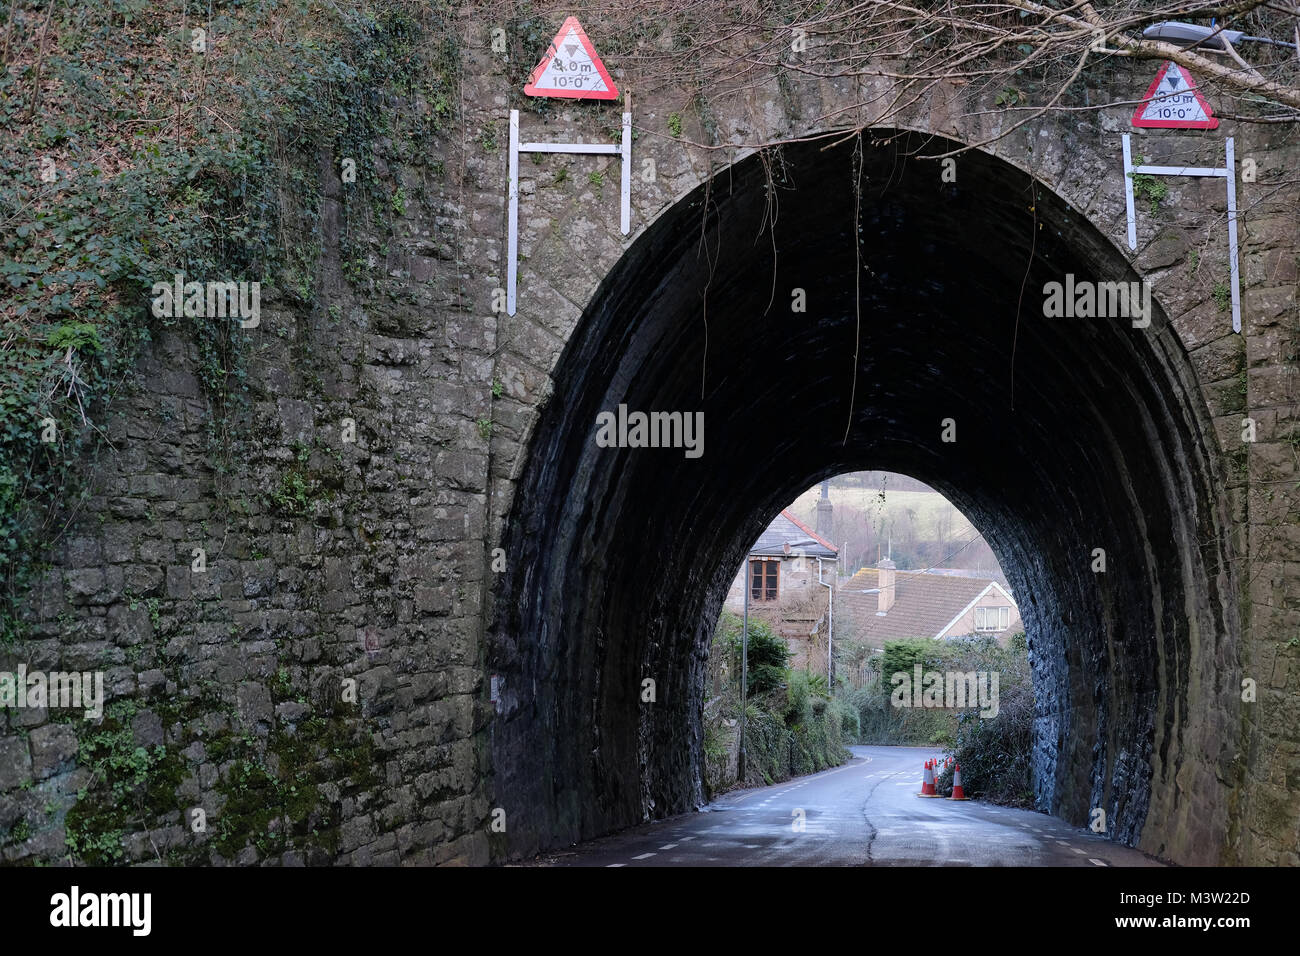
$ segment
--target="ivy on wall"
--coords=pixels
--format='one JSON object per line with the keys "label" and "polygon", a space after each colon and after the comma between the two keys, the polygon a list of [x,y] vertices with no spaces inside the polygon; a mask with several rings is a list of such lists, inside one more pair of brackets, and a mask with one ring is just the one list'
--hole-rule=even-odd
{"label": "ivy on wall", "polygon": [[339,255],[349,280],[362,283],[371,267],[359,239],[401,215],[407,198],[375,172],[380,162],[394,169],[417,158],[412,154],[457,108],[459,53],[451,3],[391,2],[328,9],[302,0],[197,3],[120,0],[85,6],[42,0],[12,5],[0,15],[7,69],[0,73],[0,124],[14,133],[0,140],[0,450],[0,643],[13,643],[21,633],[20,605],[33,574],[88,494],[82,464],[98,443],[114,393],[133,384],[133,368],[142,348],[164,331],[180,335],[192,348],[211,418],[212,456],[228,447],[224,413],[248,394],[241,354],[252,329],[241,328],[238,316],[154,315],[150,288],[181,273],[188,282],[261,282],[301,309],[325,308],[316,290],[322,157],[343,177],[346,159],[356,176],[343,191]]}

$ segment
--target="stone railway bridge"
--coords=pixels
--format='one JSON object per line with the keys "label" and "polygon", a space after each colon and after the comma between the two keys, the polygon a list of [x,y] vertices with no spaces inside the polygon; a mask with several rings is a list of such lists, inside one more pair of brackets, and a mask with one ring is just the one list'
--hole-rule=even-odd
{"label": "stone railway bridge", "polygon": [[[491,862],[522,856],[699,804],[703,675],[710,628],[744,549],[776,509],[819,479],[854,468],[904,471],[944,491],[990,540],[1023,604],[1039,700],[1035,778],[1040,807],[1079,825],[1101,806],[1115,839],[1182,863],[1300,863],[1300,497],[1297,493],[1297,143],[1294,130],[1226,121],[1217,132],[1134,131],[1147,162],[1221,166],[1224,134],[1259,172],[1240,184],[1243,330],[1237,335],[1213,287],[1228,280],[1223,181],[1174,179],[1163,202],[1138,204],[1139,251],[1127,253],[1120,142],[1131,108],[1059,111],[957,157],[952,183],[931,155],[989,140],[1012,120],[962,89],[940,87],[883,124],[865,106],[839,120],[871,128],[859,142],[808,123],[843,103],[883,101],[888,88],[796,76],[714,100],[704,117],[680,89],[636,93],[631,236],[618,232],[618,157],[522,160],[519,309],[513,317],[493,309],[505,276],[507,110],[520,106],[525,139],[607,140],[619,107],[523,101],[482,35],[465,39],[464,129],[426,147],[442,167],[377,171],[413,197],[385,249],[376,237],[363,281],[345,283],[338,253],[341,190],[334,157],[323,157],[321,308],[269,299],[247,361],[254,401],[231,431],[239,449],[228,472],[213,468],[194,357],[178,339],[160,336],[141,367],[145,388],[121,402],[93,468],[93,496],[54,550],[51,570],[32,594],[27,667],[103,669],[133,742],[159,750],[157,802],[114,822],[76,796],[91,779],[83,743],[95,729],[42,710],[11,711],[0,726],[0,832],[31,819],[30,837],[4,846],[5,860],[61,859],[68,832],[122,829],[126,859],[259,862]],[[1150,281],[1156,305],[1149,329],[1121,320],[1043,318],[1042,287],[1071,273],[1079,279]],[[623,403],[633,410],[704,411],[705,454],[595,447],[595,414]],[[278,773],[304,783],[296,824],[258,818]],[[1148,63],[1089,91],[1093,103],[1130,100],[1146,88]],[[263,770],[266,787],[253,803],[222,780],[239,759]],[[276,507],[274,490],[291,474],[308,489],[306,512]],[[193,806],[214,820],[207,835],[184,825]],[[657,703],[639,702],[644,677],[657,680]],[[941,421],[952,418],[958,441],[941,442]],[[339,700],[349,678],[357,681],[357,703]],[[200,546],[209,570],[190,570]]]}

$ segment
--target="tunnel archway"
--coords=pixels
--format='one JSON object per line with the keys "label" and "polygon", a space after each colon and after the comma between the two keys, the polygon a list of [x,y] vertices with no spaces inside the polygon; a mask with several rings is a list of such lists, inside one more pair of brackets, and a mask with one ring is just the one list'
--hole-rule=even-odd
{"label": "tunnel archway", "polygon": [[[913,475],[945,494],[989,540],[1014,589],[1027,626],[1037,696],[1035,776],[1039,808],[1081,825],[1100,806],[1112,838],[1185,862],[1216,862],[1227,830],[1227,776],[1237,745],[1238,610],[1212,433],[1191,364],[1157,302],[1147,329],[1127,319],[1044,318],[1043,284],[1065,278],[1137,281],[1127,261],[1082,215],[1022,171],[983,152],[962,154],[956,183],[942,183],[938,165],[912,156],[958,145],[912,133],[876,130],[862,141],[813,141],[786,146],[775,164],[750,155],[686,196],[642,234],[596,291],[554,370],[554,389],[533,435],[504,535],[510,565],[497,584],[488,666],[500,683],[491,739],[495,803],[507,809],[509,853],[528,854],[699,805],[704,654],[725,593],[749,543],[783,503],[824,476],[877,468]],[[622,405],[633,411],[704,412],[704,454],[690,459],[681,449],[597,447],[596,415]],[[655,702],[641,701],[646,678],[655,680]],[[797,288],[806,294],[806,312],[792,311]],[[1106,571],[1093,571],[1097,548],[1105,550]],[[957,440],[942,440],[950,418]]]}

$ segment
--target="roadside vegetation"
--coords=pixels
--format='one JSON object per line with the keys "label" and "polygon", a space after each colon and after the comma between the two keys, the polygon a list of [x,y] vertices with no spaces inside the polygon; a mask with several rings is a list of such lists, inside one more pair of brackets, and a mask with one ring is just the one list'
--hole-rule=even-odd
{"label": "roadside vegetation", "polygon": [[[1034,701],[1024,632],[1013,635],[1004,649],[991,636],[940,642],[925,638],[886,642],[881,654],[867,654],[847,640],[841,648],[840,660],[845,672],[856,666],[867,676],[861,686],[846,695],[857,711],[860,744],[936,746],[955,758],[962,769],[965,794],[1009,806],[1032,807],[1033,791],[1030,773],[1033,742]],[[979,706],[949,709],[894,705],[892,675],[902,673],[912,676],[918,663],[922,671],[998,673],[997,716],[982,716]],[[950,769],[939,778],[941,788],[951,788]]]}
{"label": "roadside vegetation", "polygon": [[706,791],[710,797],[734,788],[767,785],[842,764],[851,757],[845,746],[858,737],[858,711],[842,696],[832,696],[825,676],[789,666],[790,655],[785,642],[766,622],[750,617],[748,648],[748,691],[745,728],[746,765],[743,779],[739,772],[741,688],[742,619],[733,613],[724,610],[714,634],[710,658],[710,682],[705,705]]}
{"label": "roadside vegetation", "polygon": [[[745,728],[746,769],[742,779],[739,767],[740,739],[741,617],[723,610],[711,647],[705,710],[706,794],[711,798],[730,789],[767,785],[841,764],[849,758],[848,744],[933,746],[954,757],[962,769],[966,795],[1009,806],[1033,807],[1032,762],[1034,701],[1024,632],[1013,635],[1005,648],[987,636],[943,642],[923,638],[887,642],[882,653],[873,653],[846,639],[837,650],[837,687],[832,691],[824,675],[789,666],[790,656],[786,643],[766,621],[752,617],[749,623],[748,694]],[[914,675],[917,664],[924,671],[998,673],[997,716],[982,716],[979,705],[953,709],[893,705],[893,673]],[[951,792],[951,769],[939,776],[940,789]],[[860,687],[849,686],[848,673],[866,674]]]}

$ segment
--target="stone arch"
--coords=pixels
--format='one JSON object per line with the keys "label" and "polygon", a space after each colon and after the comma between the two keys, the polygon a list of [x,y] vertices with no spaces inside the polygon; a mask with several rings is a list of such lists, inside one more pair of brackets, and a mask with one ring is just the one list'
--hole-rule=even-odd
{"label": "stone arch", "polygon": [[[1043,283],[1064,278],[1139,281],[1128,262],[1083,214],[1006,161],[978,151],[965,155],[958,184],[942,184],[938,167],[911,159],[923,136],[879,129],[862,145],[860,251],[855,253],[854,141],[791,144],[771,184],[759,156],[749,156],[697,187],[652,223],[599,283],[552,373],[554,387],[532,434],[503,534],[512,565],[497,584],[488,667],[502,682],[491,746],[496,801],[510,812],[510,852],[518,854],[591,836],[700,803],[702,673],[711,626],[746,546],[781,505],[821,477],[852,469],[882,468],[911,474],[946,492],[991,542],[1023,604],[1040,701],[1035,762],[1039,806],[1077,824],[1102,806],[1114,838],[1184,862],[1216,862],[1228,832],[1225,775],[1237,752],[1240,625],[1218,451],[1195,371],[1158,301],[1146,329],[1118,319],[1046,319],[1041,311]],[[705,413],[704,456],[691,461],[680,450],[596,448],[594,416],[622,403],[631,409]],[[645,676],[657,681],[657,703],[642,704],[636,691]],[[940,442],[942,419],[957,420],[958,442]],[[807,314],[789,310],[796,286],[807,293]],[[1107,573],[1090,570],[1096,546],[1107,550]]]}

